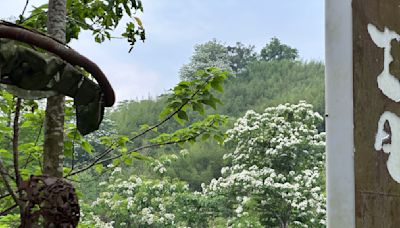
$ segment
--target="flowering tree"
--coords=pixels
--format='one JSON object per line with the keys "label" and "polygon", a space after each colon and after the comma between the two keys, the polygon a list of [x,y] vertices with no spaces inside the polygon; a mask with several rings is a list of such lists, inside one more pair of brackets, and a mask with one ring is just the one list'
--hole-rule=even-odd
{"label": "flowering tree", "polygon": [[173,227],[176,223],[176,215],[173,213],[177,210],[176,205],[176,200],[177,194],[188,192],[188,185],[182,182],[173,182],[167,179],[162,180],[158,179],[150,179],[144,178],[134,175],[127,180],[123,179],[117,175],[113,175],[108,183],[104,182],[99,185],[104,186],[105,190],[100,195],[98,199],[90,205],[90,209],[88,214],[84,213],[84,221],[82,224],[87,226],[92,225],[95,227],[151,227]]}
{"label": "flowering tree", "polygon": [[200,192],[190,192],[188,183],[166,177],[164,172],[173,159],[177,159],[177,155],[171,155],[158,160],[152,160],[149,164],[156,176],[155,178],[134,175],[126,177],[120,167],[115,167],[108,182],[103,182],[99,183],[99,188],[104,188],[97,199],[89,205],[84,205],[83,210],[83,220],[82,224],[86,227],[203,227],[207,226],[207,200]]}
{"label": "flowering tree", "polygon": [[196,72],[203,69],[210,67],[216,67],[225,71],[232,72],[232,69],[230,65],[230,61],[228,52],[228,48],[226,46],[215,39],[207,42],[203,44],[196,45],[194,53],[191,58],[191,60],[188,64],[184,64],[180,70],[179,74],[181,79],[190,81],[191,80],[196,79]]}
{"label": "flowering tree", "polygon": [[322,116],[312,111],[312,106],[303,102],[293,105],[287,104],[265,109],[264,113],[259,114],[253,111],[248,111],[245,116],[236,122],[234,128],[228,131],[227,143],[232,143],[237,146],[234,151],[224,156],[229,165],[221,170],[222,177],[212,180],[209,186],[204,186],[204,194],[210,197],[225,195],[226,203],[232,209],[226,214],[229,218],[228,223],[235,226],[261,226],[274,227],[278,226],[283,228],[290,227],[322,227],[325,223],[325,199],[322,178],[320,174],[324,164],[324,133],[319,133],[316,126],[322,121]]}

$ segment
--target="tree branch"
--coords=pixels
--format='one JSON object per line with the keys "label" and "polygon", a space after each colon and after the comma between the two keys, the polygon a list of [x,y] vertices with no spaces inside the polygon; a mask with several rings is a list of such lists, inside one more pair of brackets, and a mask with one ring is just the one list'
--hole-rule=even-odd
{"label": "tree branch", "polygon": [[11,196],[9,193],[1,196],[0,195],[0,200],[9,196]]}
{"label": "tree branch", "polygon": [[[81,169],[70,173],[64,177],[64,178],[78,174],[87,170],[98,164],[112,160],[118,158],[119,158],[124,155],[122,154],[120,154],[113,157],[108,158],[104,159],[97,159],[91,163],[87,166]],[[190,138],[178,141],[173,141],[162,143],[152,144],[136,148],[128,154],[140,151],[147,148],[158,147],[167,145],[171,145],[189,141],[190,140],[196,137],[192,137]]]}
{"label": "tree branch", "polygon": [[[43,121],[42,124],[40,126],[39,131],[36,137],[35,144],[33,145],[37,146],[39,140],[43,127]],[[32,155],[33,151],[30,151],[30,152],[27,159],[26,160],[24,165],[23,166],[24,170],[27,166],[31,161],[30,159]]]}
{"label": "tree branch", "polygon": [[182,104],[177,110],[170,114],[164,119],[155,125],[151,127],[137,135],[131,138],[130,139],[130,140],[134,140],[139,137],[142,136],[152,130],[157,128],[166,122],[170,119],[180,111],[181,111],[183,107],[189,103],[201,90],[209,81],[212,77],[210,76],[208,77],[207,77],[202,86],[199,87],[191,96],[186,102],[182,103]]}
{"label": "tree branch", "polygon": [[19,153],[18,149],[19,137],[19,121],[21,106],[21,98],[17,98],[15,113],[13,125],[13,139],[12,143],[13,147],[13,161],[14,167],[15,177],[17,188],[18,190],[20,187],[21,181],[21,177],[19,169]]}
{"label": "tree branch", "polygon": [[[197,134],[191,137],[184,139],[183,139],[176,141],[172,141],[161,143],[152,144],[139,147],[132,150],[129,154],[140,151],[144,149],[163,146],[169,145],[173,145],[181,143],[187,142],[196,138],[205,132],[205,129]],[[85,167],[76,171],[70,173],[64,177],[64,178],[78,174],[87,170],[98,164],[109,161],[115,159],[119,158],[124,155],[123,154],[119,154],[119,155],[104,159],[98,158],[94,161]],[[208,125],[211,126],[214,124],[214,121],[210,121],[212,122]]]}
{"label": "tree branch", "polygon": [[[162,125],[169,120],[180,111],[181,111],[183,107],[189,103],[201,90],[209,81],[212,77],[213,76],[208,76],[205,80],[203,84],[196,90],[186,102],[182,103],[180,107],[176,110],[168,115],[168,116],[158,123],[147,129],[143,131],[137,135],[130,138],[129,140],[132,141],[140,137],[157,128]],[[116,144],[112,145],[98,156],[96,156],[93,162],[95,164],[102,159],[107,155],[113,151],[115,150],[115,148],[111,148]]]}
{"label": "tree branch", "polygon": [[0,174],[2,178],[6,188],[9,193],[12,197],[15,202],[15,203],[19,205],[19,201],[15,193],[12,189],[8,181],[5,173],[8,173],[5,170],[4,166],[2,161],[0,159]]}
{"label": "tree branch", "polygon": [[18,24],[22,24],[30,19],[31,19],[38,16],[43,14],[47,14],[47,11],[42,11],[44,12],[40,12],[32,15],[27,18],[24,19],[19,22]]}
{"label": "tree branch", "polygon": [[71,169],[68,173],[67,176],[72,172],[73,172],[75,165],[75,142],[77,133],[77,129],[75,129],[74,136],[72,144],[72,154]]}
{"label": "tree branch", "polygon": [[10,213],[14,208],[18,207],[18,204],[14,204],[14,205],[1,212],[0,213],[0,217],[3,216],[4,216]]}
{"label": "tree branch", "polygon": [[22,12],[20,16],[22,17],[25,13],[26,10],[29,3],[29,0],[26,0],[26,2]]}

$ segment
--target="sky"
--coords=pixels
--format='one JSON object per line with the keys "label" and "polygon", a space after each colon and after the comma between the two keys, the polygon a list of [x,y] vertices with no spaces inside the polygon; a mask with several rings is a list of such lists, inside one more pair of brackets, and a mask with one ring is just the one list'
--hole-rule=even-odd
{"label": "sky", "polygon": [[[117,101],[154,97],[167,91],[179,82],[179,70],[183,64],[188,63],[193,52],[196,44],[204,43],[214,38],[228,45],[234,45],[237,41],[247,45],[255,45],[258,52],[273,37],[277,37],[284,43],[298,49],[301,59],[308,61],[315,60],[324,62],[324,0],[178,0],[143,0],[144,12],[138,15],[142,20],[146,30],[146,42],[137,42],[131,53],[127,53],[130,47],[126,41],[117,39],[100,44],[95,43],[91,33],[82,33],[79,39],[71,42],[70,46],[99,65],[108,77],[116,93]],[[22,0],[1,0],[0,19],[6,19],[20,14],[26,1]],[[30,0],[28,11],[46,1],[42,0]]]}

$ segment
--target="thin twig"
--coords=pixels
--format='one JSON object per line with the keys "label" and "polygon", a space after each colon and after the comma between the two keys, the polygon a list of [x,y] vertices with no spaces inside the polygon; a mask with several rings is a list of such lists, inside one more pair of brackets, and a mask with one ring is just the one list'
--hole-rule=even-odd
{"label": "thin twig", "polygon": [[72,157],[71,166],[71,170],[68,172],[67,177],[72,171],[73,173],[74,168],[75,154],[75,142],[77,133],[77,129],[75,129],[73,141],[72,146]]}
{"label": "thin twig", "polygon": [[[172,141],[161,143],[152,144],[143,146],[133,149],[131,153],[137,152],[148,148],[158,147],[162,146],[179,144],[180,143],[187,142],[191,140],[196,138],[205,132],[205,130],[204,130],[193,136],[185,139],[183,139],[176,141]],[[72,176],[78,174],[87,170],[98,164],[109,161],[115,159],[119,158],[124,155],[122,154],[120,154],[109,158],[97,160],[96,162],[93,162],[89,165],[81,169],[71,173],[65,176],[66,177]],[[212,122],[208,125],[211,126],[214,124],[214,121],[210,121]]]}
{"label": "thin twig", "polygon": [[21,177],[19,167],[19,153],[18,149],[19,139],[19,120],[21,107],[21,103],[22,99],[21,98],[17,98],[15,113],[14,117],[13,128],[13,139],[12,143],[13,147],[13,161],[14,165],[15,177],[17,188],[18,190],[20,187],[21,181]]}
{"label": "thin twig", "polygon": [[168,115],[165,119],[161,121],[157,124],[151,127],[139,134],[129,139],[132,141],[141,136],[142,136],[150,131],[157,128],[166,122],[170,119],[180,111],[181,111],[183,107],[193,100],[193,99],[201,90],[209,81],[212,77],[210,76],[208,77],[207,77],[203,84],[196,90],[186,102],[182,103],[180,107],[172,113]]}
{"label": "thin twig", "polygon": [[19,22],[19,24],[21,24],[27,21],[28,21],[28,20],[43,14],[47,14],[47,11],[42,11],[44,12],[40,12],[32,15],[27,18],[24,19]]}
{"label": "thin twig", "polygon": [[[11,194],[9,193],[1,196],[0,195],[0,200],[5,198],[9,196],[11,196]],[[20,189],[15,192],[18,193],[24,190]]]}
{"label": "thin twig", "polygon": [[70,17],[68,14],[67,16],[67,20],[69,20],[73,21],[78,24],[80,24],[82,27],[85,26],[89,29],[88,30],[94,31],[95,30],[96,30],[92,25],[88,25],[87,23],[74,19],[76,18]]}
{"label": "thin twig", "polygon": [[[39,131],[36,137],[36,139],[34,145],[35,146],[37,146],[42,130],[43,126],[43,120],[42,123],[40,126]],[[23,166],[24,170],[31,161],[30,160],[30,159],[32,155],[33,151],[30,151],[30,152],[27,159],[26,160],[24,165]]]}
{"label": "thin twig", "polygon": [[11,196],[9,193],[1,196],[0,195],[0,200],[9,196]]}
{"label": "thin twig", "polygon": [[40,126],[39,131],[35,140],[34,146],[37,146],[39,140],[43,127],[43,121],[41,121],[41,125]]}
{"label": "thin twig", "polygon": [[7,173],[4,168],[3,162],[0,159],[0,174],[2,178],[6,188],[9,193],[12,197],[16,204],[19,204],[19,201],[15,193],[12,189],[9,183],[5,174],[6,173]]}
{"label": "thin twig", "polygon": [[[96,161],[81,169],[73,172],[65,176],[64,178],[78,174],[87,170],[98,164],[112,160],[118,158],[119,158],[124,155],[122,154],[120,154],[113,157],[108,158],[100,160],[96,160]],[[152,144],[136,148],[129,153],[132,153],[136,152],[147,148],[158,147],[166,145],[178,144],[179,143],[188,141],[192,138],[188,138],[190,139],[186,139],[178,141],[172,141],[164,143]]]}
{"label": "thin twig", "polygon": [[1,212],[0,213],[0,217],[3,216],[7,215],[8,214],[15,208],[19,205],[18,204],[14,204],[14,205]]}
{"label": "thin twig", "polygon": [[29,0],[26,0],[26,2],[22,12],[20,16],[23,17],[23,15],[24,15],[26,10],[29,3]]}
{"label": "thin twig", "polygon": [[[201,90],[209,81],[212,77],[213,76],[208,76],[210,77],[207,77],[203,84],[195,91],[187,101],[182,104],[181,105],[178,109],[168,115],[168,116],[158,123],[147,129],[143,131],[137,135],[130,138],[129,141],[132,141],[140,137],[157,128],[169,120],[180,111],[181,111],[183,107],[189,103]],[[96,164],[107,155],[116,149],[112,147],[116,144],[113,144],[101,154],[95,157],[94,161],[92,162],[91,166],[93,166]]]}
{"label": "thin twig", "polygon": [[[6,173],[2,173],[4,174],[10,178],[11,180],[15,181],[15,177],[13,176],[7,172],[4,172]],[[1,170],[0,172],[2,172]]]}

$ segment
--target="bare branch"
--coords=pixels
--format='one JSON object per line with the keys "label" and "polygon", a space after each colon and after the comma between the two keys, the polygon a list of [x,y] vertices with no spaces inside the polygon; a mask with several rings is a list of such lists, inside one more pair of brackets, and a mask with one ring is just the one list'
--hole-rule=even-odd
{"label": "bare branch", "polygon": [[25,13],[26,10],[29,3],[29,0],[26,0],[26,2],[22,12],[20,16],[22,17]]}

